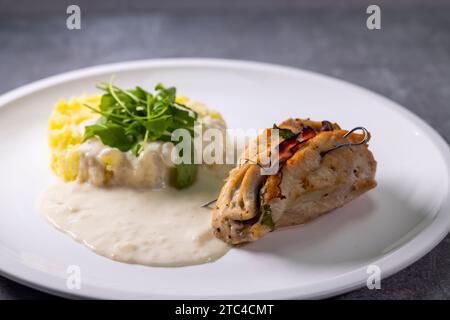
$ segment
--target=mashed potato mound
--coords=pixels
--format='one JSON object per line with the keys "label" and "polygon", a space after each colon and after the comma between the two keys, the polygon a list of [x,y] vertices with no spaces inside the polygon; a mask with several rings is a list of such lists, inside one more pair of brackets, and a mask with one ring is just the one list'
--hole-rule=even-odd
{"label": "mashed potato mound", "polygon": [[93,107],[97,107],[100,103],[101,96],[88,96],[84,95],[79,97],[68,100],[62,99],[58,100],[50,117],[48,127],[49,125],[48,137],[51,150],[51,168],[55,173],[66,181],[71,181],[77,179],[80,155],[78,151],[78,147],[81,143],[83,138],[83,132],[81,124],[86,121],[99,116],[84,105],[87,104]]}
{"label": "mashed potato mound", "polygon": [[[50,117],[48,135],[51,152],[51,168],[57,175],[67,181],[88,182],[98,186],[107,185],[126,185],[134,187],[160,187],[165,184],[170,166],[167,161],[173,144],[169,142],[150,142],[145,146],[144,151],[137,159],[131,152],[122,152],[117,149],[106,146],[96,137],[90,139],[83,143],[84,127],[95,122],[99,115],[89,109],[86,105],[96,108],[100,105],[101,95],[90,96],[84,95],[68,100],[62,99],[58,100]],[[203,120],[204,124],[208,127],[226,128],[225,122],[220,114],[207,108],[205,104],[193,101],[186,97],[182,96],[176,98],[177,103],[184,104],[196,111]]]}

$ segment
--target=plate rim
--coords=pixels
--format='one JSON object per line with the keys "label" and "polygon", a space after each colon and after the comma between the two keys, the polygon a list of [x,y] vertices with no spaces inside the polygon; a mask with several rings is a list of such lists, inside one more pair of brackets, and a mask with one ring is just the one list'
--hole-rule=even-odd
{"label": "plate rim", "polygon": [[[275,64],[243,60],[207,58],[170,58],[168,59],[154,59],[136,60],[97,65],[65,72],[38,80],[9,91],[0,96],[0,109],[15,100],[55,85],[107,72],[118,72],[142,68],[161,67],[168,66],[173,67],[188,66],[233,68],[259,70],[279,74],[299,75],[313,78],[361,92],[378,100],[397,112],[419,127],[431,140],[437,148],[446,166],[447,171],[446,178],[447,191],[433,220],[414,237],[382,257],[373,261],[383,270],[382,280],[411,265],[430,251],[450,233],[450,194],[448,186],[450,179],[450,150],[449,146],[442,136],[426,122],[411,111],[403,107],[394,101],[368,89],[341,79],[307,70]],[[315,290],[307,291],[312,285],[246,294],[209,296],[201,295],[166,295],[150,293],[127,293],[135,299],[251,299],[268,299],[323,298],[337,295],[363,287],[365,283],[361,278],[363,266],[351,271],[315,284]],[[27,286],[48,293],[64,297],[75,298],[81,298],[108,299],[120,297],[120,289],[106,290],[100,286],[90,285],[83,285],[83,289],[78,291],[61,290],[49,281],[56,276],[34,270],[32,271],[41,273],[39,277],[33,279],[32,273],[16,275],[12,268],[5,268],[4,263],[0,259],[0,275]],[[334,284],[338,279],[341,284],[338,288]]]}

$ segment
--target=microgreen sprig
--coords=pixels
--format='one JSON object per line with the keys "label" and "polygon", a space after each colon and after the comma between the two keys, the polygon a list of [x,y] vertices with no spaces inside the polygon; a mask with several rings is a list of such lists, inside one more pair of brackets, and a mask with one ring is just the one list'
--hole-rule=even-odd
{"label": "microgreen sprig", "polygon": [[95,124],[86,126],[85,130],[84,141],[96,136],[106,145],[117,148],[123,152],[132,151],[137,157],[143,151],[145,144],[149,141],[170,141],[171,133],[175,130],[180,128],[187,129],[192,135],[195,122],[199,115],[187,106],[176,103],[176,89],[172,87],[167,88],[161,84],[157,85],[153,94],[138,86],[133,89],[126,90],[113,85],[112,81],[108,83],[102,82],[96,87],[104,92],[100,104],[97,108],[87,105],[87,107],[101,116]]}

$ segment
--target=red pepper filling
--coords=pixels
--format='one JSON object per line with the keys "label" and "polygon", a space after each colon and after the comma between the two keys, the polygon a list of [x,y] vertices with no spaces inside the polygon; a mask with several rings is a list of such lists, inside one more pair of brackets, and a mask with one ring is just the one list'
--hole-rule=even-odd
{"label": "red pepper filling", "polygon": [[[316,136],[317,132],[313,128],[309,127],[305,127],[303,130],[293,137],[285,140],[281,142],[278,146],[279,159],[279,163],[280,167],[299,150],[302,145],[307,141],[312,138]],[[300,141],[299,139],[300,136]]]}
{"label": "red pepper filling", "polygon": [[[288,160],[309,140],[315,137],[318,132],[312,128],[308,126],[301,131],[297,134],[290,138],[284,140],[278,145],[278,149],[279,165],[278,171],[275,175],[269,178],[274,178],[278,180],[277,186],[278,190],[277,194],[274,198],[284,198],[281,192],[280,184],[282,179],[282,173],[281,169],[284,164]],[[323,121],[320,131],[332,131],[333,129],[332,125],[327,121]]]}

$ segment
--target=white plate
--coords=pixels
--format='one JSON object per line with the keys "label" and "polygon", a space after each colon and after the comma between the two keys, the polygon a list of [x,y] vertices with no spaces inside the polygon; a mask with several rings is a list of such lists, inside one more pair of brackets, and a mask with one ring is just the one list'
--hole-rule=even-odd
{"label": "white plate", "polygon": [[[90,68],[49,78],[10,92],[0,98],[0,178],[0,269],[4,275],[39,289],[62,295],[101,298],[301,298],[324,297],[351,290],[366,285],[368,265],[375,264],[381,269],[382,277],[386,277],[409,265],[429,251],[448,233],[450,224],[450,208],[448,187],[450,155],[448,146],[440,136],[423,121],[393,102],[359,87],[320,75],[288,68],[255,63],[202,59],[177,59],[132,62]],[[230,128],[264,128],[288,117],[307,117],[337,121],[347,128],[363,125],[372,132],[371,148],[378,162],[378,187],[348,205],[305,226],[273,233],[255,243],[236,249],[214,263],[180,268],[154,268],[115,262],[97,255],[47,224],[35,211],[35,204],[40,193],[53,177],[49,169],[46,136],[47,119],[56,99],[93,91],[95,82],[108,80],[112,74],[116,75],[118,84],[124,86],[139,85],[150,88],[157,82],[175,85],[181,93],[203,101],[222,112]],[[81,290],[67,289],[67,267],[74,264],[81,268]]]}

